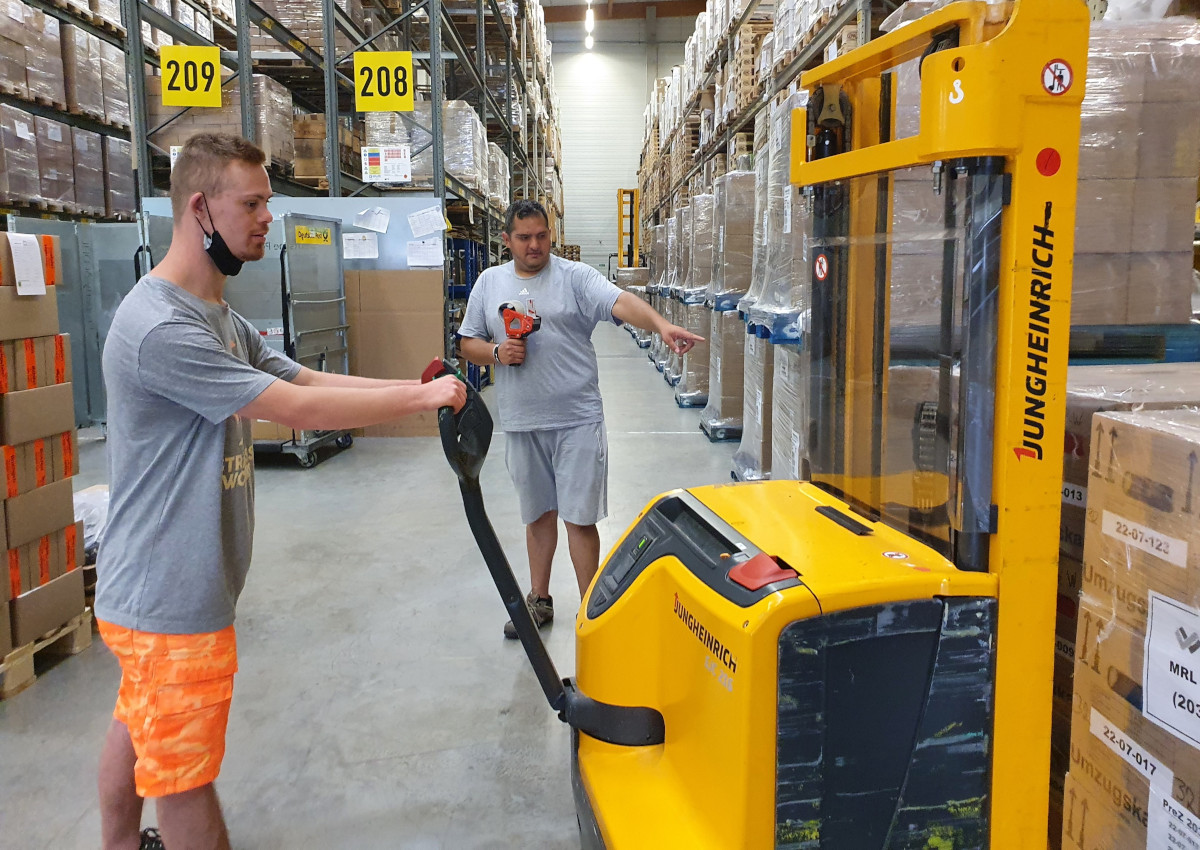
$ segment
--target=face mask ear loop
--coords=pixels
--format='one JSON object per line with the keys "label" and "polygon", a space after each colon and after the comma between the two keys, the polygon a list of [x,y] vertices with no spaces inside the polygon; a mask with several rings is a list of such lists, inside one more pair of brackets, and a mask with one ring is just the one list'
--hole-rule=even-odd
{"label": "face mask ear loop", "polygon": [[[206,197],[203,192],[200,193],[206,214],[209,218],[210,222],[210,228],[215,234],[215,224],[212,219],[211,212],[208,207]],[[205,232],[201,221],[197,219],[207,240],[212,241],[212,233]]]}

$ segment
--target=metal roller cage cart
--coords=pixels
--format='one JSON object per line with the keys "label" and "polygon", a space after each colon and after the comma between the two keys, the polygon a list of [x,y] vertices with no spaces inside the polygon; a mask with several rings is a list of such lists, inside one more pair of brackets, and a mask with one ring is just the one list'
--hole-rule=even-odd
{"label": "metal roller cage cart", "polygon": [[[271,222],[263,260],[245,265],[239,275],[226,279],[225,300],[260,332],[268,345],[313,370],[348,374],[347,318],[340,219],[297,213],[286,213]],[[315,466],[318,450],[333,444],[342,449],[352,446],[352,437],[348,431],[297,431],[270,423],[256,423],[254,446],[258,453],[281,453],[295,455],[303,468]],[[148,242],[152,259],[164,256],[170,243],[173,222],[168,216],[147,216]]]}

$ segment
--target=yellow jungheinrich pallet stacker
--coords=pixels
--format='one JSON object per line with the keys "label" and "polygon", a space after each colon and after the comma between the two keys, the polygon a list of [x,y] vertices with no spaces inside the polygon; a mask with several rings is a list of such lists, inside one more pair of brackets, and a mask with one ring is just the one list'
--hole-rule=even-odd
{"label": "yellow jungheinrich pallet stacker", "polygon": [[[1082,0],[1019,0],[1007,19],[993,19],[1004,5],[956,2],[803,75],[809,106],[793,116],[792,180],[807,198],[812,296],[801,347],[808,361],[808,482],[776,481],[669,492],[651,504],[616,545],[587,594],[577,620],[577,679],[559,681],[483,510],[477,477],[492,426],[476,395],[457,418],[443,411],[443,443],[459,478],[472,528],[552,706],[572,728],[575,794],[584,848],[820,848],[827,850],[1046,848],[1057,538],[1079,127],[1089,20]],[[940,200],[934,262],[942,269],[934,320],[924,330],[895,324],[895,295],[914,246],[905,239],[900,198],[924,191]],[[920,131],[895,139],[895,67],[920,58]],[[934,391],[910,421],[896,421],[899,369],[924,370]]]}

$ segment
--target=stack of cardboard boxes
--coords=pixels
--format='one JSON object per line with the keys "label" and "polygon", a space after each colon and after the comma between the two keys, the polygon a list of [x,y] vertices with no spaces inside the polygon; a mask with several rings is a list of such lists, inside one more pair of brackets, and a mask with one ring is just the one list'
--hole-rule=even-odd
{"label": "stack of cardboard boxes", "polygon": [[1127,848],[1188,848],[1200,846],[1200,547],[1200,493],[1195,489],[1200,445],[1200,412],[1191,409],[1106,412],[1093,416],[1083,560],[1083,588],[1076,643],[1069,774],[1065,783],[1063,846],[1072,850],[1123,850]]}
{"label": "stack of cardboard boxes", "polygon": [[84,612],[83,564],[83,534],[74,517],[72,477],[79,470],[73,401],[69,337],[60,333],[54,288],[62,264],[57,237],[38,236],[47,295],[17,295],[14,261],[7,236],[0,236],[0,458],[4,465],[1,535],[4,541],[6,580],[0,583],[0,657],[39,638]]}
{"label": "stack of cardboard boxes", "polygon": [[1181,18],[1154,22],[1099,24],[1092,28],[1088,60],[1087,86],[1082,111],[1072,315],[1072,324],[1178,324],[1191,320],[1192,260],[1191,244],[1200,156],[1200,23]]}

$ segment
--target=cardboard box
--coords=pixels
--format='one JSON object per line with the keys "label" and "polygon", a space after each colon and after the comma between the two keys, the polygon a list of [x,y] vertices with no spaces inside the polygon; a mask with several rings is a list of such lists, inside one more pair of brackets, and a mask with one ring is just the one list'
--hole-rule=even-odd
{"label": "cardboard box", "polygon": [[1129,254],[1130,266],[1126,318],[1128,324],[1186,324],[1191,321],[1192,309],[1191,299],[1193,286],[1192,265],[1192,254],[1188,252],[1168,254]]}
{"label": "cardboard box", "polygon": [[1094,416],[1094,430],[1100,438],[1091,447],[1092,462],[1089,476],[1087,521],[1084,544],[1084,593],[1109,605],[1118,620],[1134,630],[1145,630],[1149,591],[1156,591],[1193,607],[1200,605],[1200,524],[1195,517],[1200,508],[1200,492],[1195,491],[1195,476],[1200,473],[1200,412],[1189,410],[1109,412]]}
{"label": "cardboard box", "polygon": [[8,340],[57,334],[59,322],[56,298],[52,292],[46,295],[18,295],[15,286],[0,286],[0,340]]}
{"label": "cardboard box", "polygon": [[47,437],[72,430],[75,426],[74,403],[72,385],[68,383],[0,395],[0,445],[19,445],[43,437]]}
{"label": "cardboard box", "polygon": [[1139,181],[1127,179],[1087,179],[1078,181],[1077,188],[1075,249],[1076,254],[1116,254],[1129,253],[1132,247],[1131,242],[1135,189]]}
{"label": "cardboard box", "polygon": [[1190,253],[1193,236],[1197,193],[1196,176],[1177,178],[1142,178],[1134,181],[1131,250],[1141,253]]}
{"label": "cardboard box", "polygon": [[1084,111],[1081,122],[1080,151],[1078,176],[1080,180],[1095,179],[1131,179],[1138,176],[1174,176],[1170,175],[1140,175],[1139,170],[1139,149],[1136,143],[1143,125],[1142,103],[1123,103],[1119,108],[1093,112]]}
{"label": "cardboard box", "polygon": [[21,595],[9,602],[12,625],[13,644],[19,646],[33,642],[83,612],[85,606],[82,570],[75,569],[42,586]]}
{"label": "cardboard box", "polygon": [[65,334],[45,337],[32,337],[0,343],[0,393],[14,392],[70,382],[72,377],[69,339]]}
{"label": "cardboard box", "polygon": [[69,478],[78,473],[78,455],[76,434],[74,430],[58,435],[39,439],[17,446],[0,446],[0,467],[4,476],[0,481],[0,496],[10,499],[40,487]]}
{"label": "cardboard box", "polygon": [[[0,599],[0,661],[5,656],[12,651],[12,634],[10,612],[10,606],[6,596]],[[7,587],[7,583],[1,582],[0,583]]]}
{"label": "cardboard box", "polygon": [[72,483],[68,478],[33,490],[3,502],[7,528],[7,549],[15,549],[74,523],[73,490]]}
{"label": "cardboard box", "polygon": [[1103,325],[1124,324],[1127,311],[1129,276],[1129,256],[1124,254],[1085,254],[1077,253],[1074,257],[1071,308],[1071,325]]}
{"label": "cardboard box", "polygon": [[1066,407],[1060,552],[1079,562],[1083,557],[1085,518],[1088,494],[1089,457],[1096,432],[1093,422],[1094,414],[1105,411],[1194,407],[1200,410],[1200,363],[1072,366],[1068,370]]}
{"label": "cardboard box", "polygon": [[47,438],[51,451],[52,465],[49,480],[53,481],[71,477],[79,474],[79,456],[77,434],[75,428],[67,432]]}
{"label": "cardboard box", "polygon": [[[441,271],[364,271],[346,272],[346,285],[351,373],[365,377],[385,379],[417,378],[434,357],[440,356],[443,344],[443,280]],[[363,429],[363,435],[370,437],[436,436],[438,432],[437,411],[426,411],[387,423]]]}
{"label": "cardboard box", "polygon": [[1200,161],[1200,100],[1142,104],[1140,112],[1141,124],[1149,130],[1140,136],[1137,148],[1137,177],[1142,178],[1196,178]]}
{"label": "cardboard box", "polygon": [[289,441],[293,439],[293,430],[286,426],[270,421],[256,419],[252,423],[252,439],[256,441],[270,441],[274,442]]}

